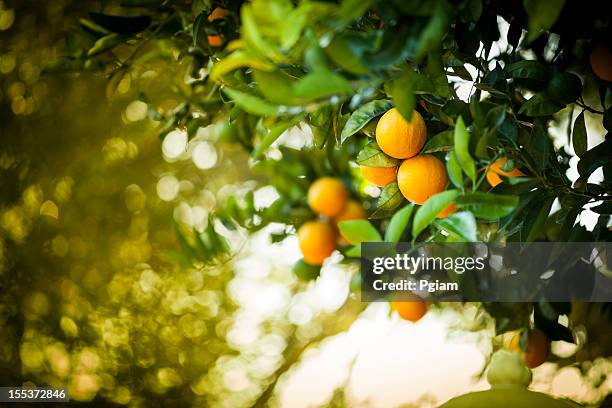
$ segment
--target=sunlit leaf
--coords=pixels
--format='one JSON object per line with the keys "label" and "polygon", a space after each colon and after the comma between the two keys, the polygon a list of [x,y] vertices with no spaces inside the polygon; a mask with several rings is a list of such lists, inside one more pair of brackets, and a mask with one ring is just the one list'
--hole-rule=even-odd
{"label": "sunlit leaf", "polygon": [[414,217],[412,229],[412,234],[413,238],[416,238],[436,217],[441,212],[454,201],[458,194],[458,190],[448,190],[450,191],[445,191],[432,196],[419,208],[417,210]]}
{"label": "sunlit leaf", "polygon": [[414,204],[410,203],[401,209],[396,212],[391,219],[389,223],[385,232],[385,242],[399,242],[402,235],[407,226],[411,216],[414,209]]}
{"label": "sunlit leaf", "polygon": [[341,141],[344,142],[349,137],[361,130],[369,121],[376,117],[381,115],[393,107],[393,103],[387,99],[383,99],[381,100],[376,100],[365,104],[351,114],[341,133]]}
{"label": "sunlit leaf", "polygon": [[379,242],[383,240],[380,234],[372,224],[367,220],[351,220],[349,221],[343,221],[338,223],[338,226],[342,235],[350,244],[355,245],[365,242]]}

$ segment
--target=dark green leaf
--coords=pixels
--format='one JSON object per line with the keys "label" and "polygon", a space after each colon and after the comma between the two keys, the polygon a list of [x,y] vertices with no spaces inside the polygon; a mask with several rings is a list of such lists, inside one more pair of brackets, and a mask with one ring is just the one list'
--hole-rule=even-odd
{"label": "dark green leaf", "polygon": [[564,106],[550,98],[547,92],[541,92],[531,97],[531,98],[523,104],[519,110],[519,114],[525,114],[529,116],[548,116],[553,114],[561,110]]}
{"label": "dark green leaf", "polygon": [[435,135],[427,141],[423,149],[423,153],[428,153],[444,151],[445,152],[452,150],[454,143],[454,132],[451,130],[445,130]]}
{"label": "dark green leaf", "polygon": [[294,264],[292,271],[300,280],[309,281],[316,279],[320,273],[320,266],[311,265],[301,260]]}
{"label": "dark green leaf", "polygon": [[541,81],[549,81],[549,75],[547,67],[538,61],[532,60],[523,60],[507,65],[504,70],[508,76],[514,78],[529,79]]}
{"label": "dark green leaf", "polygon": [[354,74],[361,75],[369,73],[369,69],[364,64],[359,56],[352,49],[350,40],[342,36],[336,36],[325,50],[328,57],[338,66],[346,71]]}
{"label": "dark green leaf", "polygon": [[376,142],[373,141],[369,143],[358,153],[356,161],[358,164],[369,167],[394,167],[399,164],[400,160],[391,157],[382,152]]}
{"label": "dark green leaf", "polygon": [[351,114],[341,133],[341,141],[344,142],[349,137],[361,130],[369,121],[376,117],[381,115],[393,107],[393,103],[387,99],[383,99],[381,100],[376,100],[365,104]]}
{"label": "dark green leaf", "polygon": [[572,144],[575,152],[577,156],[581,156],[588,150],[587,143],[587,133],[584,116],[584,111],[582,111],[575,120],[572,135]]}
{"label": "dark green leaf", "polygon": [[399,189],[398,184],[395,182],[386,185],[383,189],[377,203],[377,208],[370,216],[371,219],[384,218],[389,216],[393,213],[396,208],[404,202],[404,198]]}
{"label": "dark green leaf", "polygon": [[450,204],[454,201],[458,194],[458,190],[448,190],[450,191],[445,191],[432,196],[418,209],[413,220],[412,233],[413,239],[417,237],[436,217],[441,212]]}
{"label": "dark green leaf", "polygon": [[414,204],[410,203],[394,214],[389,223],[385,232],[385,242],[399,242],[403,233],[407,226],[414,208]]}
{"label": "dark green leaf", "polygon": [[528,16],[528,30],[527,41],[530,42],[537,38],[541,33],[551,28],[559,16],[566,0],[524,0],[524,6]]}
{"label": "dark green leaf", "polygon": [[416,105],[415,88],[415,74],[412,68],[408,68],[402,75],[402,76],[393,82],[392,89],[393,100],[397,109],[404,118],[408,121],[410,121],[412,117],[412,113]]}

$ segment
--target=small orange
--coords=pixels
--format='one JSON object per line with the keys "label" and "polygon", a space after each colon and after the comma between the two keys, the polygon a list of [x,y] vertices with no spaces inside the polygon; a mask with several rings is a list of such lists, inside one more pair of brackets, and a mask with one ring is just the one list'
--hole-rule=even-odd
{"label": "small orange", "polygon": [[534,368],[544,363],[548,358],[550,351],[550,341],[546,335],[540,330],[537,329],[530,332],[528,337],[527,352],[523,351],[520,346],[520,340],[521,332],[517,332],[512,338],[508,346],[509,350],[519,353],[529,367]]}
{"label": "small orange", "polygon": [[327,222],[319,220],[305,222],[298,230],[297,234],[300,248],[305,262],[312,265],[322,265],[325,259],[331,255],[336,248],[336,233],[333,227]]}
{"label": "small orange", "polygon": [[309,188],[307,196],[307,201],[310,208],[316,213],[325,215],[329,217],[334,217],[342,212],[346,204],[348,197],[348,192],[344,185],[339,179],[330,177],[322,177],[315,181]]}
{"label": "small orange", "polygon": [[507,177],[516,177],[527,176],[517,168],[515,168],[508,172],[500,169],[507,161],[505,157],[498,160],[491,164],[486,174],[486,179],[493,188],[503,181],[500,176],[501,175]]}
{"label": "small orange", "polygon": [[228,10],[221,7],[216,7],[210,14],[208,17],[208,21],[211,22],[216,20],[221,19],[229,15],[229,11]]}
{"label": "small orange", "polygon": [[590,61],[591,67],[594,73],[601,79],[612,83],[612,53],[610,49],[604,44],[600,44],[594,49],[590,55]]}
{"label": "small orange", "polygon": [[455,204],[453,203],[451,203],[441,212],[435,217],[440,218],[445,218],[451,215],[456,212],[457,208]]}
{"label": "small orange", "polygon": [[405,198],[414,203],[421,205],[430,197],[445,190],[448,184],[448,178],[444,164],[434,156],[429,154],[423,154],[403,161],[399,168],[397,178],[400,191]]}
{"label": "small orange", "polygon": [[376,129],[376,140],[381,150],[389,156],[400,159],[406,159],[417,155],[425,143],[427,135],[427,131],[425,123],[421,115],[415,110],[410,121],[406,121],[396,108],[392,108],[383,115],[378,122]]}
{"label": "small orange", "polygon": [[427,313],[428,307],[426,302],[419,298],[417,300],[409,301],[393,301],[390,306],[392,312],[396,311],[401,318],[412,322],[416,322],[419,320]]}
{"label": "small orange", "polygon": [[360,203],[354,200],[349,200],[341,213],[337,215],[334,219],[337,222],[352,220],[363,219],[367,218],[367,214]]}
{"label": "small orange", "polygon": [[[229,13],[229,11],[220,7],[216,7],[211,13],[208,17],[208,21],[211,22],[226,17]],[[220,35],[207,35],[208,44],[213,47],[220,47],[223,43],[223,37]]]}
{"label": "small orange", "polygon": [[396,180],[397,176],[397,166],[393,167],[376,167],[360,166],[360,170],[363,177],[368,181],[378,186],[384,186]]}

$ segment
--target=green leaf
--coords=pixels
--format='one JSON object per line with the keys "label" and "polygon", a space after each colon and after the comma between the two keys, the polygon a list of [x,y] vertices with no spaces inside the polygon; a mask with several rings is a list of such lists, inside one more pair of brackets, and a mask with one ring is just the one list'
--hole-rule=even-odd
{"label": "green leaf", "polygon": [[260,26],[256,20],[252,8],[252,4],[245,4],[241,9],[242,33],[242,37],[247,43],[251,49],[260,55],[266,57],[275,62],[282,62],[285,58],[276,48],[272,43],[265,39],[259,29]]}
{"label": "green leaf", "polygon": [[100,38],[96,41],[92,47],[88,50],[87,55],[89,57],[95,56],[103,53],[113,48],[124,41],[125,37],[115,33],[113,33]]}
{"label": "green leaf", "polygon": [[477,241],[477,224],[474,215],[468,211],[461,211],[441,219],[436,220],[435,223],[439,227],[457,235],[468,242],[473,242]]}
{"label": "green leaf", "polygon": [[315,99],[340,94],[348,94],[352,92],[352,89],[350,84],[345,78],[340,75],[328,70],[320,70],[306,75],[295,85],[294,92],[295,96],[311,99]]}
{"label": "green leaf", "polygon": [[282,50],[290,50],[299,40],[302,33],[308,21],[307,9],[306,6],[308,3],[300,3],[300,6],[293,10],[287,19],[283,22],[281,35],[280,37]]}
{"label": "green leaf", "polygon": [[243,50],[237,50],[213,65],[210,75],[212,80],[218,82],[223,75],[238,68],[247,67],[265,71],[272,71],[276,69],[274,65],[261,59],[251,52]]}
{"label": "green leaf", "polygon": [[226,87],[222,91],[226,94],[239,106],[247,112],[261,116],[273,116],[279,113],[280,107],[269,103],[259,97]]}
{"label": "green leaf", "polygon": [[252,156],[255,160],[260,159],[263,154],[284,132],[296,123],[296,121],[288,121],[279,123],[272,127],[269,131],[263,138],[255,150],[253,151]]}
{"label": "green leaf", "polygon": [[369,69],[364,64],[359,56],[354,52],[348,39],[343,36],[336,36],[325,50],[328,57],[339,67],[346,71],[354,74],[361,75],[369,73]]}
{"label": "green leaf", "polygon": [[559,16],[566,0],[524,0],[524,7],[528,17],[528,30],[527,41],[530,42],[534,40],[543,32],[551,28]]}
{"label": "green leaf", "polygon": [[311,265],[301,260],[294,264],[292,271],[300,280],[309,281],[316,279],[319,276],[321,267],[319,266]]}
{"label": "green leaf", "polygon": [[342,235],[350,244],[355,245],[365,242],[379,242],[383,240],[380,234],[369,220],[350,220],[348,221],[343,221],[338,223],[338,226]]}
{"label": "green leaf", "polygon": [[252,73],[258,88],[264,97],[270,102],[279,104],[292,105],[300,104],[293,94],[293,89],[294,81],[287,75],[280,71],[269,72],[255,69]]}
{"label": "green leaf", "polygon": [[577,156],[582,156],[588,150],[587,141],[587,133],[584,116],[584,111],[582,111],[575,120],[572,135],[572,142],[574,150]]}
{"label": "green leaf", "polygon": [[377,202],[377,208],[370,216],[371,219],[384,218],[390,216],[396,208],[404,202],[404,198],[399,189],[397,182],[386,184],[386,186],[383,189],[379,198]]}
{"label": "green leaf", "polygon": [[457,206],[472,212],[476,217],[489,220],[496,220],[509,214],[515,209],[519,201],[519,197],[512,195],[506,195],[478,192],[472,192],[457,197],[456,202]]}
{"label": "green leaf", "polygon": [[463,177],[461,168],[456,158],[455,152],[453,150],[447,154],[446,159],[446,166],[449,177],[453,185],[454,185],[460,189],[463,189]]}
{"label": "green leaf", "polygon": [[435,135],[427,141],[423,149],[423,153],[427,153],[438,152],[442,151],[445,152],[452,150],[454,142],[454,132],[451,130],[445,130]]}
{"label": "green leaf", "polygon": [[454,8],[445,1],[439,0],[436,3],[436,7],[433,15],[421,33],[416,50],[416,60],[420,61],[426,56],[428,52],[437,50],[440,46],[442,42],[442,39],[448,30],[451,21]]}
{"label": "green leaf", "polygon": [[402,235],[407,226],[414,208],[414,204],[410,203],[394,214],[389,223],[385,232],[385,242],[399,242]]}
{"label": "green leaf", "polygon": [[448,190],[450,191],[445,191],[432,196],[419,208],[415,214],[412,229],[412,235],[414,240],[435,218],[441,212],[450,204],[454,201],[458,194],[458,190]]}
{"label": "green leaf", "polygon": [[530,206],[527,208],[527,212],[524,216],[523,225],[521,229],[521,237],[524,242],[532,242],[537,239],[550,213],[551,208],[555,198],[554,196],[547,198],[543,197],[537,201],[537,205]]}
{"label": "green leaf", "polygon": [[475,163],[469,152],[469,144],[470,136],[464,124],[462,117],[460,116],[457,120],[454,132],[454,137],[455,157],[460,166],[468,177],[475,182],[476,176],[476,170]]}
{"label": "green leaf", "polygon": [[393,99],[395,106],[402,116],[408,121],[410,121],[412,117],[412,113],[416,105],[415,88],[415,74],[412,68],[408,68],[397,80],[393,81],[391,93],[392,93]]}
{"label": "green leaf", "polygon": [[344,127],[341,134],[341,142],[344,142],[349,137],[361,130],[369,121],[376,117],[381,115],[393,107],[393,103],[387,99],[383,99],[372,101],[363,105],[352,113]]}
{"label": "green leaf", "polygon": [[530,79],[547,82],[549,79],[549,75],[548,70],[545,65],[535,60],[523,60],[505,66],[504,70],[508,76],[513,78]]}
{"label": "green leaf", "polygon": [[393,158],[381,151],[379,146],[375,141],[371,141],[358,153],[356,161],[359,165],[370,167],[394,167],[398,165],[401,160]]}
{"label": "green leaf", "polygon": [[537,94],[533,96],[523,104],[519,110],[519,114],[525,114],[528,116],[548,116],[553,114],[561,110],[564,106],[555,101],[549,97],[548,93],[544,91]]}

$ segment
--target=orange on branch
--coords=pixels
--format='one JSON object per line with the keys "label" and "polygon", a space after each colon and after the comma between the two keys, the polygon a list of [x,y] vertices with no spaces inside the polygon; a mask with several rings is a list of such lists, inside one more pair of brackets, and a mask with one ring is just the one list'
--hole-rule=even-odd
{"label": "orange on branch", "polygon": [[[211,13],[208,17],[208,21],[211,22],[226,17],[229,13],[229,11],[220,7],[216,7]],[[207,38],[208,44],[212,47],[220,47],[223,43],[223,36],[219,35],[208,35]]]}
{"label": "orange on branch", "polygon": [[332,225],[324,221],[316,220],[304,223],[298,230],[297,234],[300,248],[305,262],[312,265],[322,265],[325,259],[331,255],[336,248],[336,233]]}
{"label": "orange on branch", "polygon": [[310,187],[308,191],[307,198],[308,205],[315,213],[325,215],[330,217],[334,217],[341,213],[345,207],[348,197],[348,192],[341,180],[330,177],[322,177],[315,181]]}
{"label": "orange on branch", "polygon": [[347,221],[352,220],[363,219],[367,218],[367,214],[360,203],[354,200],[349,200],[342,212],[333,218],[337,222]]}
{"label": "orange on branch", "polygon": [[512,169],[511,171],[507,171],[501,170],[501,167],[505,165],[508,160],[507,158],[501,158],[490,165],[490,166],[486,174],[486,178],[489,184],[493,187],[497,186],[499,184],[504,180],[499,176],[512,177],[516,177],[527,176],[517,168]]}
{"label": "orange on branch", "polygon": [[520,340],[521,332],[517,332],[512,338],[508,346],[509,350],[519,353],[529,367],[534,368],[544,363],[548,358],[550,351],[550,341],[546,335],[540,330],[537,329],[530,332],[528,338],[527,351],[523,351],[520,346]]}
{"label": "orange on branch", "polygon": [[397,176],[397,166],[393,167],[376,167],[360,166],[360,170],[363,177],[368,181],[378,186],[384,186],[396,180]]}
{"label": "orange on branch", "polygon": [[395,310],[401,318],[412,322],[416,322],[422,318],[427,312],[428,306],[426,302],[419,298],[414,299],[416,300],[406,301],[392,301],[390,305],[392,313]]}
{"label": "orange on branch", "polygon": [[403,196],[410,201],[416,204],[421,205],[430,197],[445,190],[448,184],[448,178],[444,164],[434,156],[429,154],[423,154],[403,161],[399,168],[397,177],[399,188]]}
{"label": "orange on branch", "polygon": [[421,115],[415,110],[412,114],[411,120],[407,121],[399,112],[396,108],[392,108],[383,115],[377,123],[376,132],[376,140],[381,150],[389,156],[400,159],[406,159],[417,155],[425,143],[427,135],[427,131],[425,123]]}
{"label": "orange on branch", "polygon": [[595,48],[590,55],[590,61],[591,67],[594,73],[601,79],[612,83],[612,52],[605,44],[601,44]]}

